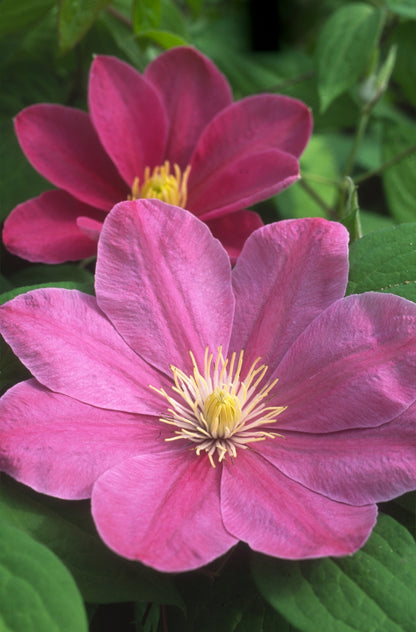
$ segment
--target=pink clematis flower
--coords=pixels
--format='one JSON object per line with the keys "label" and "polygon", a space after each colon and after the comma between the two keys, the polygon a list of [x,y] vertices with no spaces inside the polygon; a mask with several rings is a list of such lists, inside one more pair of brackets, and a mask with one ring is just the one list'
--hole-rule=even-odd
{"label": "pink clematis flower", "polygon": [[117,202],[128,199],[157,198],[188,209],[209,225],[214,235],[220,239],[233,259],[237,257],[247,236],[262,224],[260,217],[246,207],[277,193],[299,178],[298,160],[310,136],[312,124],[310,110],[302,103],[290,97],[266,94],[249,97],[233,104],[228,82],[210,60],[192,48],[180,47],[166,52],[153,61],[142,75],[129,65],[113,57],[97,56],[92,64],[89,82],[89,113],[60,105],[38,104],[25,109],[15,118],[15,128],[21,147],[34,168],[58,188],[17,206],[5,222],[3,241],[11,252],[31,261],[57,263],[95,255],[99,235],[105,216]]}
{"label": "pink clematis flower", "polygon": [[10,389],[0,401],[1,469],[40,492],[68,499],[92,498],[92,513],[101,537],[116,553],[163,571],[184,571],[205,565],[241,540],[267,555],[291,559],[350,554],[364,544],[376,522],[377,503],[416,488],[416,304],[394,295],[373,293],[344,297],[348,271],[347,232],[342,225],[317,218],[284,221],[259,228],[248,239],[233,271],[227,253],[202,222],[186,211],[152,199],[117,204],[105,222],[98,248],[96,298],[73,290],[39,289],[17,297],[0,308],[0,326],[4,337],[35,377]]}

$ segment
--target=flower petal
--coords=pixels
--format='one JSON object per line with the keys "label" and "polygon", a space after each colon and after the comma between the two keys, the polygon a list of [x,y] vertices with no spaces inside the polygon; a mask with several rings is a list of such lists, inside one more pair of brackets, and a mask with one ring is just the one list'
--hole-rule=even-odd
{"label": "flower petal", "polygon": [[262,455],[287,476],[312,490],[337,501],[359,505],[387,501],[416,488],[416,405],[414,404],[396,419],[376,428],[347,431],[322,435],[284,432],[284,441],[275,440],[262,444]]}
{"label": "flower petal", "polygon": [[340,224],[318,218],[300,220],[287,220],[268,225],[253,233],[248,239],[233,271],[233,282],[236,304],[234,323],[230,348],[237,351],[244,348],[248,367],[258,357],[273,370],[292,343],[314,318],[336,300],[344,296],[348,275],[348,231]]}
{"label": "flower petal", "polygon": [[240,209],[275,193],[291,183],[298,177],[298,166],[297,159],[305,147],[311,132],[312,123],[309,109],[301,102],[287,97],[275,95],[258,95],[249,97],[231,105],[220,112],[205,129],[199,140],[191,159],[191,170],[189,180],[188,208],[200,214],[219,209],[223,212]]}
{"label": "flower petal", "polygon": [[162,100],[168,116],[169,126],[168,138],[165,153],[165,158],[178,165],[183,169],[187,166],[198,139],[203,130],[214,115],[232,102],[231,90],[226,79],[209,59],[193,48],[187,47],[178,47],[169,50],[157,57],[147,68],[144,75],[157,89]]}
{"label": "flower petal", "polygon": [[225,528],[236,537],[248,543],[252,549],[273,556],[289,559],[303,559],[321,557],[330,555],[339,556],[353,553],[365,543],[376,521],[377,509],[375,505],[356,507],[335,502],[323,496],[314,493],[284,475],[256,452],[247,450],[239,453],[234,463],[224,463],[221,491],[221,507]]}
{"label": "flower petal", "polygon": [[192,367],[189,355],[191,349],[201,366],[207,344],[214,352],[220,344],[227,351],[233,315],[234,303],[231,286],[231,268],[228,256],[218,241],[214,239],[206,226],[185,210],[171,206],[157,200],[137,200],[116,205],[106,220],[99,243],[96,273],[96,291],[98,304],[130,346],[154,366],[169,372],[172,364],[184,370]]}
{"label": "flower petal", "polygon": [[96,251],[96,242],[92,240],[78,228],[77,219],[80,215],[87,215],[97,221],[102,220],[104,216],[102,212],[79,201],[64,191],[53,190],[22,203],[15,207],[4,223],[3,240],[8,250],[26,260],[53,264],[68,261],[83,259],[94,255]]}
{"label": "flower petal", "polygon": [[59,105],[38,104],[29,107],[20,112],[15,119],[15,130],[24,153],[36,170],[56,186],[63,189],[81,201],[94,207],[109,211],[114,204],[127,196],[128,188],[117,172],[99,141],[88,114],[77,109]]}
{"label": "flower petal", "polygon": [[201,567],[225,552],[237,542],[224,528],[220,513],[219,488],[220,470],[212,468],[207,457],[197,457],[194,452],[181,449],[166,453],[138,456],[122,463],[103,474],[95,484],[92,495],[92,512],[99,533],[108,546],[122,556],[139,561],[161,571],[170,572],[179,572]]}
{"label": "flower petal", "polygon": [[264,225],[261,218],[257,213],[249,210],[242,210],[234,213],[219,217],[213,220],[209,220],[206,222],[214,236],[220,240],[223,246],[227,251],[232,262],[235,263],[248,236],[254,231]]}
{"label": "flower petal", "polygon": [[52,390],[75,398],[88,404],[121,411],[157,414],[160,409],[160,396],[148,387],[151,383],[154,387],[167,386],[162,376],[132,351],[97,307],[95,298],[77,291],[54,288],[46,288],[32,291],[18,296],[0,307],[0,329],[6,341],[39,382]]}
{"label": "flower petal", "polygon": [[166,137],[167,124],[166,115],[156,90],[131,66],[113,57],[99,55],[95,58],[91,67],[89,85],[89,108],[95,128],[103,145],[127,183],[131,187],[136,177],[142,179],[145,166],[153,167],[162,164]]}
{"label": "flower petal", "polygon": [[279,418],[279,428],[317,433],[378,426],[395,418],[416,400],[416,305],[398,296],[369,292],[364,294],[350,296],[336,302],[314,320],[289,349],[276,371],[279,378],[279,384],[276,390],[280,403],[286,405],[287,409]]}
{"label": "flower petal", "polygon": [[160,448],[161,438],[159,424],[137,415],[105,410],[84,404],[63,395],[54,393],[33,380],[17,384],[0,399],[0,466],[3,471],[40,492],[67,499],[90,498],[92,486],[98,476],[114,465],[142,451],[150,452]]}

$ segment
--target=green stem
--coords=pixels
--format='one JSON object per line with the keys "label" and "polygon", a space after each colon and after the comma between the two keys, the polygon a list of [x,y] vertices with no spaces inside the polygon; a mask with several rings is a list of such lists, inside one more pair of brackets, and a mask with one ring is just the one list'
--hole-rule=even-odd
{"label": "green stem", "polygon": [[355,184],[359,184],[364,181],[380,173],[399,162],[416,151],[416,144],[403,151],[398,154],[378,167],[367,171],[355,178]]}
{"label": "green stem", "polygon": [[318,175],[318,174],[306,173],[302,171],[302,179],[307,180],[314,182],[333,186],[339,188],[340,185],[338,180],[333,179],[325,177],[325,176]]}
{"label": "green stem", "polygon": [[323,199],[305,180],[301,179],[299,182],[300,185],[317,204],[324,210],[328,217],[331,217],[333,214],[333,209],[327,205]]}

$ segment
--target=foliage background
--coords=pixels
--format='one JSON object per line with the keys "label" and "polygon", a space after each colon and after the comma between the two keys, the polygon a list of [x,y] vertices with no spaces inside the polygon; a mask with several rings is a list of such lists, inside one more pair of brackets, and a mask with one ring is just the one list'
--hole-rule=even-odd
{"label": "foliage background", "polygon": [[[21,108],[37,102],[55,102],[85,109],[88,72],[94,54],[111,54],[125,60],[141,71],[163,49],[182,44],[195,46],[213,60],[229,79],[236,99],[259,92],[280,92],[307,102],[314,115],[314,135],[301,161],[302,179],[291,188],[256,208],[267,222],[289,217],[322,216],[344,222],[351,234],[349,292],[389,291],[416,301],[416,0],[370,0],[359,2],[336,0],[282,0],[273,2],[229,0],[0,0],[0,221],[4,220],[15,205],[51,187],[29,166],[15,138],[12,119]],[[363,550],[349,558],[287,563],[251,553],[240,545],[230,557],[196,573],[168,577],[114,556],[99,541],[90,518],[88,502],[70,503],[40,496],[3,476],[0,481],[0,632],[107,631],[168,631],[266,632],[277,631],[386,632],[413,631],[416,614],[415,494],[382,505],[378,527]],[[1,249],[0,302],[31,287],[52,284],[92,291],[92,272],[76,264],[49,266],[29,264]],[[28,375],[4,341],[0,342],[0,387],[3,391]]]}

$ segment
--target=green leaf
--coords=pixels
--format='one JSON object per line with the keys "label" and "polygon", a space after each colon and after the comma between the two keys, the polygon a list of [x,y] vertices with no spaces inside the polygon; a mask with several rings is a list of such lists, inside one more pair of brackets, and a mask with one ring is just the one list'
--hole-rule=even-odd
{"label": "green leaf", "polygon": [[0,24],[0,39],[7,35],[24,30],[42,18],[45,13],[55,5],[55,0],[0,0],[0,13],[1,17]]}
{"label": "green leaf", "polygon": [[82,38],[90,28],[98,16],[100,12],[111,0],[60,0],[58,23],[58,27],[59,41],[61,52],[66,52],[75,46]]}
{"label": "green leaf", "polygon": [[52,287],[53,288],[62,288],[72,290],[77,290],[86,293],[93,294],[93,288],[90,283],[82,283],[67,281],[55,282],[44,283],[28,286],[22,286],[4,293],[0,295],[0,305],[1,305],[21,294],[34,290],[39,289]]}
{"label": "green leaf", "polygon": [[158,30],[148,30],[140,32],[139,37],[142,38],[147,39],[152,41],[164,49],[168,49],[177,46],[184,46],[188,45],[186,41],[181,37],[175,34],[168,31]]}
{"label": "green leaf", "polygon": [[416,301],[416,223],[413,223],[380,230],[366,235],[351,245],[350,250],[350,261],[349,284],[347,290],[347,294],[369,291],[387,292],[399,295],[410,300]]}
{"label": "green leaf", "polygon": [[393,13],[397,14],[397,15],[412,19],[416,19],[416,5],[415,0],[385,0],[386,7]]}
{"label": "green leaf", "polygon": [[137,34],[149,29],[154,29],[159,26],[161,15],[161,0],[134,0],[133,5],[133,24],[134,32]]}
{"label": "green leaf", "polygon": [[15,286],[33,285],[35,283],[69,282],[82,285],[88,285],[93,289],[94,278],[92,273],[85,269],[76,265],[68,264],[50,265],[39,264],[29,266],[12,274],[10,279]]}
{"label": "green leaf", "polygon": [[[385,170],[382,175],[386,195],[391,213],[398,222],[409,222],[416,221],[416,151],[409,156]],[[416,127],[412,125],[395,125],[389,122],[385,128],[382,150],[384,161],[389,161],[407,149],[416,144]]]}
{"label": "green leaf", "polygon": [[86,615],[79,592],[69,572],[54,554],[22,531],[4,522],[0,522],[0,632],[86,632],[88,628]]}
{"label": "green leaf", "polygon": [[[415,107],[416,105],[416,66],[413,61],[416,57],[416,25],[410,22],[406,22],[397,26],[393,33],[392,40],[398,46],[396,62],[393,74],[393,78],[400,86],[403,91],[406,98],[410,100]],[[414,5],[416,9],[416,3]]]}
{"label": "green leaf", "polygon": [[416,619],[416,548],[414,540],[408,531],[393,519],[380,514],[377,525],[365,546],[353,556],[296,562],[289,562],[258,555],[253,558],[253,573],[260,591],[273,607],[302,632],[319,632],[326,630],[333,632],[413,632]]}
{"label": "green leaf", "polygon": [[123,559],[109,550],[100,539],[96,532],[91,516],[89,502],[62,501],[38,494],[4,476],[0,491],[0,519],[15,525],[28,533],[38,541],[48,545],[51,549],[65,564],[72,574],[85,600],[94,603],[105,603],[129,601],[149,601],[159,603],[181,605],[182,601],[169,576],[157,572],[140,564]]}
{"label": "green leaf", "polygon": [[384,15],[382,11],[363,3],[350,3],[340,8],[334,12],[324,26],[320,35],[316,52],[316,58],[318,70],[318,88],[321,106],[321,112],[325,111],[333,100],[352,86],[358,80],[374,50],[381,32],[384,20]]}

